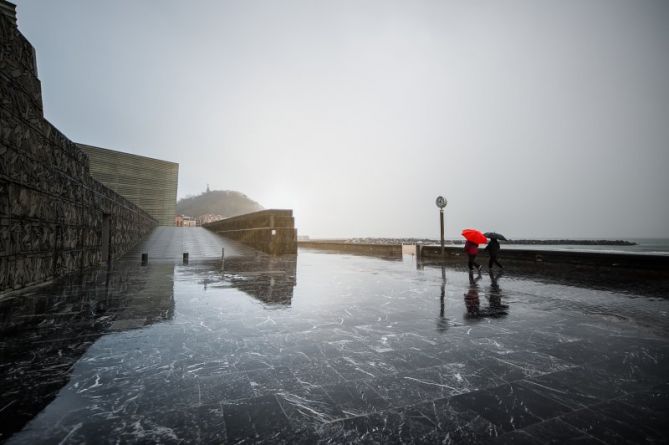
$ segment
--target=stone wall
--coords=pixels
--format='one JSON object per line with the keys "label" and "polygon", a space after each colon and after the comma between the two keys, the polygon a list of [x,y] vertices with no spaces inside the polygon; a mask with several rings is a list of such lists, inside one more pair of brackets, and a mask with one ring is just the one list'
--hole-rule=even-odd
{"label": "stone wall", "polygon": [[[669,295],[669,256],[660,255],[622,253],[559,251],[524,249],[507,249],[503,246],[499,256],[499,261],[504,267],[504,272],[508,278],[526,278],[547,283],[609,290],[666,299]],[[427,267],[446,266],[467,270],[467,259],[462,246],[446,246],[443,259],[440,253],[440,248],[437,244],[418,247],[417,268]],[[476,261],[483,266],[484,273],[488,271],[488,254],[481,247]],[[499,273],[500,269],[494,266],[494,273]]]}
{"label": "stone wall", "polygon": [[157,223],[147,213],[93,179],[89,173],[88,158],[79,148],[46,120],[43,115],[40,84],[37,75],[34,49],[7,17],[0,15],[0,292],[21,288],[49,280],[67,273],[98,265],[108,258],[102,258],[103,217],[108,218],[111,237],[109,247],[110,257],[116,258],[123,254]]}
{"label": "stone wall", "polygon": [[292,210],[281,210],[269,209],[228,218],[203,225],[206,228],[228,238],[239,241],[249,246],[273,255],[282,254],[297,254],[297,232],[294,226],[294,219],[292,215]]}
{"label": "stone wall", "polygon": [[309,240],[307,241],[298,241],[298,247],[311,248],[325,250],[375,256],[384,256],[389,257],[402,258],[402,244],[381,244],[359,243],[352,243],[322,240]]}
{"label": "stone wall", "polygon": [[[598,269],[609,269],[617,271],[642,271],[660,274],[669,277],[669,256],[663,255],[624,253],[590,252],[523,249],[506,249],[502,247],[499,256],[501,262],[508,262],[529,264],[537,266],[548,266],[552,265],[565,266],[571,266],[575,268]],[[443,261],[453,261],[466,264],[467,259],[462,246],[445,246]],[[441,259],[440,245],[425,245],[417,247],[418,257],[422,260]],[[487,264],[489,257],[484,246],[480,246],[477,261],[482,264]]]}

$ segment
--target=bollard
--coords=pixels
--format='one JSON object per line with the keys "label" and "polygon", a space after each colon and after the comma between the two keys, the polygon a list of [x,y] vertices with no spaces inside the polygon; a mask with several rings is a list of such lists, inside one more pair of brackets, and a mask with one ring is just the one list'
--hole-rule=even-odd
{"label": "bollard", "polygon": [[141,256],[141,264],[142,266],[146,266],[148,263],[148,253],[142,253]]}
{"label": "bollard", "polygon": [[188,264],[189,260],[189,254],[188,252],[184,252],[183,255],[183,264]]}

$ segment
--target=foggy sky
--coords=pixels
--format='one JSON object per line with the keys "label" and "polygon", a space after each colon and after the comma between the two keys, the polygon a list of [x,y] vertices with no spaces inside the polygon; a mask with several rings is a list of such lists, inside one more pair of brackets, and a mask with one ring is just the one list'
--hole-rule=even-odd
{"label": "foggy sky", "polygon": [[314,236],[438,236],[438,211],[433,200],[442,193],[449,201],[446,213],[447,236],[455,238],[464,226],[492,230],[514,237],[669,237],[669,32],[669,2],[663,0],[475,1],[192,1],[17,0],[19,29],[35,45],[47,119],[74,141],[180,162],[179,197],[200,192],[206,188],[239,190],[268,208],[294,208],[299,233]]}

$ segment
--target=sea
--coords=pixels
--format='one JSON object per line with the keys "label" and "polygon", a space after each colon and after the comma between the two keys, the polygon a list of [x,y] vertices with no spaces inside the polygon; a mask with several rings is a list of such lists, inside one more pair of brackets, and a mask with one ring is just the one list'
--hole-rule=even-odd
{"label": "sea", "polygon": [[[644,255],[665,255],[669,256],[669,238],[590,238],[587,240],[607,240],[616,241],[620,240],[636,243],[632,245],[590,245],[568,244],[503,244],[502,249],[544,250],[548,250],[578,252],[591,252],[624,253]],[[411,245],[419,242],[425,245],[431,244],[438,245],[440,241],[432,239],[408,238],[322,238],[324,239],[314,238],[314,240],[321,240],[365,243],[378,244],[404,244]],[[461,246],[463,241],[462,238],[446,238],[446,246],[453,246],[454,242]],[[527,239],[531,240],[533,238],[513,237],[516,239]],[[578,242],[580,238],[571,238],[569,239]]]}
{"label": "sea", "polygon": [[669,255],[669,238],[624,238],[624,240],[636,243],[636,245],[628,246],[594,245],[552,245],[548,244],[536,245],[503,245],[503,249],[520,249],[545,250],[568,251],[591,252],[623,253],[665,255]]}

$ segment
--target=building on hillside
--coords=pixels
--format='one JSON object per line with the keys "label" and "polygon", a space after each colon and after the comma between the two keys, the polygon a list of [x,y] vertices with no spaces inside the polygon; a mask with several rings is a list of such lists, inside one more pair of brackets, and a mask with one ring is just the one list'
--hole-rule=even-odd
{"label": "building on hillside", "polygon": [[197,223],[198,225],[202,225],[213,222],[221,220],[225,218],[224,216],[216,214],[206,213],[208,214],[204,214],[197,217]]}
{"label": "building on hillside", "polygon": [[178,227],[194,227],[198,225],[196,219],[182,214],[180,214],[175,216],[175,223],[174,225]]}
{"label": "building on hillside", "polygon": [[124,197],[144,210],[157,220],[162,226],[173,226],[175,222],[176,202],[179,164],[171,162],[123,152],[82,144],[76,144],[88,155],[90,166],[90,173],[95,179]]}

